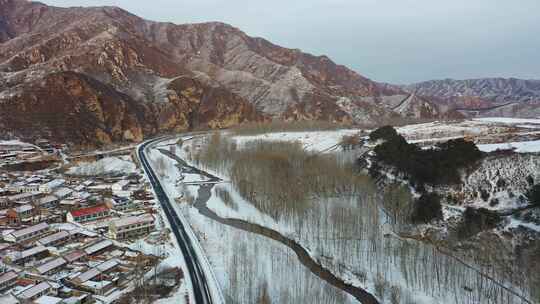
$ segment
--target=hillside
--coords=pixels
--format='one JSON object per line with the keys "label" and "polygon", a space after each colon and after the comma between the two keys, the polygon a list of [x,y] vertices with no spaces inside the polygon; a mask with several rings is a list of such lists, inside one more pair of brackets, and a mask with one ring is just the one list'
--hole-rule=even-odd
{"label": "hillside", "polygon": [[[314,56],[295,49],[283,48],[261,38],[253,38],[236,28],[223,23],[177,24],[147,21],[117,7],[61,8],[20,0],[0,0],[0,114],[3,129],[13,135],[28,136],[31,126],[33,134],[81,144],[96,144],[122,140],[140,140],[143,136],[171,130],[178,131],[204,127],[225,127],[246,121],[270,119],[321,119],[333,121],[371,123],[396,117],[433,118],[444,116],[444,108],[430,103],[427,99],[418,99],[395,112],[393,108],[411,95],[399,87],[380,85],[341,65],[335,63],[325,56]],[[115,103],[107,108],[108,115],[119,119],[104,119],[98,116],[94,123],[81,125],[81,132],[54,132],[67,123],[62,117],[79,117],[71,109],[81,102],[88,103],[90,98],[102,106]],[[51,77],[55,78],[55,91],[35,90],[26,93],[27,88],[48,82]],[[45,107],[58,119],[46,119],[41,113]],[[67,90],[70,82],[79,82],[79,90]],[[128,122],[122,122],[122,117],[131,117]],[[37,102],[42,108],[32,107]],[[65,77],[57,76],[69,72]]]}

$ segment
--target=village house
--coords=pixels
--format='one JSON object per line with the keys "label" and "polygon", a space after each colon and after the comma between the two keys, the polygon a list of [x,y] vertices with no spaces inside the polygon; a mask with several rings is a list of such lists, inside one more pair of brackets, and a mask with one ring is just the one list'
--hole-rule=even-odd
{"label": "village house", "polygon": [[37,273],[41,275],[50,275],[59,271],[63,266],[67,264],[67,261],[61,257],[59,257],[53,259],[38,266],[33,268],[33,272]]}
{"label": "village house", "polygon": [[66,187],[60,187],[53,191],[53,195],[60,199],[63,199],[69,197],[74,191]]}
{"label": "village house", "polygon": [[87,256],[88,255],[95,255],[101,253],[105,251],[113,246],[113,242],[110,240],[101,240],[83,249]]}
{"label": "village house", "polygon": [[3,196],[5,197],[0,197],[0,208],[5,208],[10,206],[11,205],[10,202],[7,197]]}
{"label": "village house", "polygon": [[13,223],[19,223],[26,222],[32,219],[34,214],[35,209],[32,205],[28,204],[23,205],[19,206],[12,208],[7,211],[7,216],[11,218]]}
{"label": "village house", "polygon": [[77,223],[81,223],[99,220],[110,216],[110,208],[105,205],[98,205],[96,206],[79,209],[68,212],[66,217],[68,222]]}
{"label": "village house", "polygon": [[57,197],[52,195],[48,195],[37,200],[40,207],[45,208],[52,208],[56,207],[59,203],[60,199]]}
{"label": "village house", "polygon": [[111,200],[112,208],[117,211],[124,211],[133,208],[137,206],[132,200],[128,198],[122,197],[113,196]]}
{"label": "village house", "polygon": [[29,249],[22,251],[17,251],[8,253],[4,258],[6,262],[15,264],[20,265],[24,265],[28,263],[48,256],[48,249],[42,246],[36,246]]}
{"label": "village house", "polygon": [[14,183],[13,183],[8,186],[8,190],[11,192],[18,193],[20,193],[39,192],[40,185],[37,183],[30,183],[26,181],[19,181]]}
{"label": "village house", "polygon": [[56,233],[47,236],[38,240],[37,243],[43,245],[41,246],[50,247],[55,247],[57,246],[65,243],[71,239],[71,233],[63,230]]}
{"label": "village house", "polygon": [[54,191],[56,189],[64,185],[65,184],[65,180],[61,179],[55,179],[39,186],[39,191],[45,193],[50,193]]}
{"label": "village house", "polygon": [[96,294],[100,295],[104,295],[114,287],[114,281],[118,280],[110,275],[119,265],[120,265],[117,260],[113,259],[104,262],[100,264],[95,267],[91,268],[84,272],[77,275],[70,280],[71,283],[79,289],[87,291]]}
{"label": "village house", "polygon": [[30,201],[38,199],[44,196],[42,193],[38,192],[25,192],[27,193],[22,193],[14,195],[8,196],[7,199],[10,203],[15,203],[19,202]]}
{"label": "village house", "polygon": [[77,262],[78,261],[85,257],[87,255],[85,251],[76,249],[63,256],[65,260],[69,263]]}
{"label": "village house", "polygon": [[18,277],[18,274],[14,271],[9,271],[1,274],[0,275],[0,291],[6,290],[7,289],[15,285]]}
{"label": "village house", "polygon": [[154,217],[150,214],[144,214],[144,215],[128,217],[113,221],[109,224],[109,236],[113,239],[121,240],[131,238],[138,237],[149,233],[155,229]]}
{"label": "village house", "polygon": [[29,302],[38,298],[44,295],[49,295],[54,293],[53,287],[47,282],[42,282],[38,284],[24,290],[19,293],[20,294],[15,295],[18,299],[24,302]]}
{"label": "village house", "polygon": [[4,240],[11,242],[21,242],[36,238],[41,237],[49,233],[50,233],[50,227],[47,223],[43,222],[38,224],[18,230],[12,232],[4,236]]}

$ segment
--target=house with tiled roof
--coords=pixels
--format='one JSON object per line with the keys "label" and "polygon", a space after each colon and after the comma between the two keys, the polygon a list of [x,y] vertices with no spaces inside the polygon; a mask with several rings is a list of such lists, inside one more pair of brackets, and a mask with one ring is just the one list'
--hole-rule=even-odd
{"label": "house with tiled roof", "polygon": [[123,218],[113,221],[109,225],[109,234],[111,238],[120,240],[137,237],[144,235],[149,233],[155,229],[155,221],[154,217],[150,214],[144,214],[139,216],[132,216]]}
{"label": "house with tiled roof", "polygon": [[89,207],[83,208],[71,211],[68,213],[66,218],[68,222],[79,223],[94,221],[105,218],[110,216],[110,208],[103,204],[104,205],[100,205]]}

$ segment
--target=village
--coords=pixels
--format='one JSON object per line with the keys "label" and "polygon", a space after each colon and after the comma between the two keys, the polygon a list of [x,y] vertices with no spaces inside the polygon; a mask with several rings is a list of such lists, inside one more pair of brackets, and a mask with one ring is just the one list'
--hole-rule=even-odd
{"label": "village", "polygon": [[[86,157],[71,158],[63,145],[52,144],[45,140],[39,140],[32,144],[15,141],[0,141],[0,304],[21,303],[60,304],[129,302],[129,298],[153,295],[147,290],[141,295],[141,288],[148,279],[161,280],[159,285],[170,288],[158,292],[166,293],[177,286],[183,275],[180,268],[168,268],[160,266],[168,254],[166,247],[170,245],[170,236],[165,229],[149,184],[144,179],[141,171],[136,169],[130,155],[133,149],[121,151],[121,156],[105,157],[101,155]],[[102,164],[100,169],[112,169],[114,161],[129,164],[129,170],[120,169],[113,172],[104,172],[97,169],[83,171],[79,166],[92,166],[112,158],[110,163]],[[153,248],[151,252],[140,250],[144,247]]]}

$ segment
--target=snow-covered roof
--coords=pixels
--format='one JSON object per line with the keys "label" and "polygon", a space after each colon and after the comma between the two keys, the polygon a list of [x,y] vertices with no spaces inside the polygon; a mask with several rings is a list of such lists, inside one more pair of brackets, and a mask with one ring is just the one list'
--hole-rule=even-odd
{"label": "snow-covered roof", "polygon": [[54,179],[42,185],[44,187],[46,187],[50,189],[54,189],[63,185],[64,183],[65,185],[65,180],[61,179]]}
{"label": "snow-covered roof", "polygon": [[67,238],[71,235],[70,234],[68,231],[59,231],[59,232],[52,234],[38,240],[38,242],[44,246],[50,245],[49,244],[62,239]]}
{"label": "snow-covered roof", "polygon": [[16,213],[21,213],[29,211],[35,208],[33,206],[29,204],[24,204],[26,205],[22,205],[15,208],[14,209]]}
{"label": "snow-covered roof", "polygon": [[31,198],[40,194],[40,192],[26,192],[28,193],[24,193],[13,195],[8,197],[8,200],[12,201],[16,201],[25,200]]}
{"label": "snow-covered roof", "polygon": [[42,205],[50,203],[56,201],[58,201],[58,198],[56,196],[50,195],[48,195],[38,200],[39,204]]}
{"label": "snow-covered roof", "polygon": [[108,271],[109,270],[119,265],[118,261],[115,259],[110,259],[112,260],[108,260],[96,266],[95,268],[102,272]]}
{"label": "snow-covered roof", "polygon": [[29,299],[51,288],[51,286],[46,282],[42,282],[30,288],[26,289],[17,295],[20,298],[25,299]]}
{"label": "snow-covered roof", "polygon": [[136,224],[146,223],[150,223],[154,222],[154,217],[150,214],[142,214],[144,215],[136,216],[132,216],[119,219],[113,222],[113,224],[117,227],[122,227],[131,225]]}
{"label": "snow-covered roof", "polygon": [[65,197],[73,193],[73,190],[70,189],[66,187],[61,187],[53,192],[54,195],[60,197]]}
{"label": "snow-covered roof", "polygon": [[4,295],[0,295],[0,303],[5,304],[17,304],[20,302],[11,294],[6,294]]}
{"label": "snow-covered roof", "polygon": [[92,268],[78,275],[75,279],[82,283],[83,283],[99,275],[101,272],[95,268]]}
{"label": "snow-covered roof", "polygon": [[57,304],[62,303],[63,299],[55,297],[45,295],[40,297],[33,302],[36,304]]}
{"label": "snow-covered roof", "polygon": [[66,260],[60,257],[57,258],[52,260],[37,267],[36,266],[36,271],[37,269],[38,273],[43,274],[49,271],[57,268],[62,266],[66,264]]}
{"label": "snow-covered roof", "polygon": [[49,228],[49,226],[46,222],[42,222],[42,223],[37,224],[29,227],[18,230],[11,233],[15,238],[19,238],[21,237],[35,232],[44,230]]}
{"label": "snow-covered roof", "polygon": [[13,262],[27,257],[36,255],[43,252],[48,251],[48,249],[40,245],[39,245],[26,250],[19,252],[21,251],[11,252],[7,255],[12,258]]}
{"label": "snow-covered roof", "polygon": [[0,284],[4,284],[4,283],[9,281],[13,279],[18,277],[18,274],[13,271],[8,271],[10,272],[6,272],[0,275]]}
{"label": "snow-covered roof", "polygon": [[113,242],[110,240],[103,240],[88,247],[83,250],[88,254],[92,254],[96,252],[106,248],[113,245]]}

